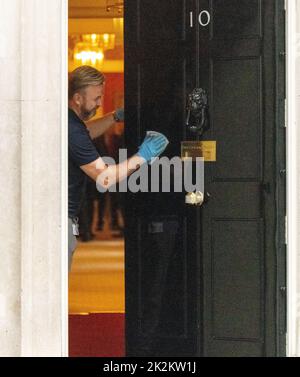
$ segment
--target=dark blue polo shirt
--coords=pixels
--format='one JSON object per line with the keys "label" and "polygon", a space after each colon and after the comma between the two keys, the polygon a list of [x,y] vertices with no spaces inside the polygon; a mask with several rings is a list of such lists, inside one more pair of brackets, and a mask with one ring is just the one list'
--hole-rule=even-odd
{"label": "dark blue polo shirt", "polygon": [[68,214],[70,218],[78,216],[87,178],[86,174],[81,170],[80,166],[85,165],[94,161],[99,158],[99,154],[96,149],[90,137],[89,132],[83,121],[79,118],[73,110],[69,109],[68,130],[68,151],[69,149],[68,159]]}

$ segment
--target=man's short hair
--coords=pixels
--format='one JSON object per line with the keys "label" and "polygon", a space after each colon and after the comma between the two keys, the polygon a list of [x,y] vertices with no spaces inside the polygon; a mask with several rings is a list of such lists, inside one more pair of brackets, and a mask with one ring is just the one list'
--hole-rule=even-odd
{"label": "man's short hair", "polygon": [[101,72],[94,68],[90,66],[81,66],[72,71],[69,75],[69,89],[68,91],[69,99],[72,99],[75,93],[77,93],[83,90],[87,87],[91,85],[103,85],[105,80],[104,76]]}

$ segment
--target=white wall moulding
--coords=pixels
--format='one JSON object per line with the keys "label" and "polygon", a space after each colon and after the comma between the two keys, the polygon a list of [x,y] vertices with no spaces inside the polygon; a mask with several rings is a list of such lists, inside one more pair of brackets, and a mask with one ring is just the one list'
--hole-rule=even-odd
{"label": "white wall moulding", "polygon": [[68,351],[67,332],[68,300],[67,292],[68,278],[67,255],[67,73],[68,0],[0,0],[0,61],[1,65],[0,84],[0,128],[2,137],[0,145],[1,171],[0,232],[1,239],[0,290],[0,356],[66,356]]}
{"label": "white wall moulding", "polygon": [[68,44],[68,0],[62,0],[61,3],[61,88],[61,162],[61,243],[61,319],[61,355],[64,357],[68,356],[69,351],[68,349],[69,343],[68,322],[68,252],[68,220],[67,216],[68,212],[68,125]]}
{"label": "white wall moulding", "polygon": [[21,327],[20,322],[20,290],[21,286],[20,275],[20,249],[21,245],[20,228],[21,187],[20,174],[21,126],[20,85],[19,69],[20,65],[20,21],[19,0],[8,1],[0,0],[0,64],[1,68],[0,79],[0,129],[1,133],[0,152],[1,165],[0,170],[0,235],[1,239],[0,288],[0,356],[18,356],[20,352]]}
{"label": "white wall moulding", "polygon": [[65,130],[67,124],[62,124],[66,93],[66,79],[61,80],[66,75],[65,64],[67,57],[64,53],[67,36],[65,27],[67,23],[66,0],[20,0],[22,18],[21,39],[21,57],[22,63],[20,67],[22,80],[21,96],[22,100],[21,111],[22,115],[21,172],[22,195],[21,216],[21,233],[22,237],[21,258],[21,334],[21,356],[60,356],[66,353],[64,340],[67,332],[66,325],[66,312],[67,298],[62,289],[67,289],[63,279],[67,280],[67,270],[63,276],[64,267],[63,254],[67,252],[63,248],[63,244],[67,245],[61,233],[66,232],[63,207],[62,180],[67,171],[61,167],[66,163],[62,142],[66,143]]}

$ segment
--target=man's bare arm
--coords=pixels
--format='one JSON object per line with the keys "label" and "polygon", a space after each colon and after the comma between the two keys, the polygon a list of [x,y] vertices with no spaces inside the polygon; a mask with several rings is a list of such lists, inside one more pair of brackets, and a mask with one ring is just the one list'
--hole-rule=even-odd
{"label": "man's bare arm", "polygon": [[121,181],[132,174],[135,171],[140,168],[141,165],[146,162],[143,158],[138,155],[135,155],[127,160],[117,165],[106,165],[100,157],[96,160],[88,164],[81,166],[81,169],[91,178],[102,186],[108,189],[111,186]]}
{"label": "man's bare arm", "polygon": [[108,113],[103,117],[99,119],[93,120],[86,122],[86,125],[89,131],[91,139],[94,139],[100,136],[106,132],[109,128],[115,124],[115,120],[113,114],[114,113]]}

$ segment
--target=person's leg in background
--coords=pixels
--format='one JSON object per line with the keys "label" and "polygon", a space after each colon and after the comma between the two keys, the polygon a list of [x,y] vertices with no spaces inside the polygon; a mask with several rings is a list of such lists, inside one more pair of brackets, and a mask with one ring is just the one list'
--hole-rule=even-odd
{"label": "person's leg in background", "polygon": [[124,203],[125,198],[125,194],[122,192],[118,192],[119,210],[120,216],[121,214],[122,225],[120,225],[122,230],[124,230],[125,222],[125,201]]}
{"label": "person's leg in background", "polygon": [[80,226],[79,225],[81,239],[83,242],[87,242],[93,239],[92,228],[93,217],[94,203],[94,183],[90,178],[87,182],[82,202],[80,214],[79,216]]}
{"label": "person's leg in background", "polygon": [[122,229],[119,224],[118,213],[119,209],[120,211],[120,206],[119,193],[117,192],[111,192],[110,194],[110,198],[111,216],[111,230],[121,231]]}
{"label": "person's leg in background", "polygon": [[98,220],[97,229],[101,231],[103,230],[104,226],[104,220],[106,205],[108,197],[108,192],[100,193],[98,192],[97,196],[98,206]]}

